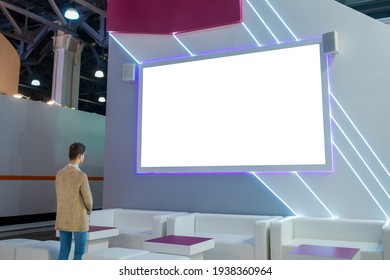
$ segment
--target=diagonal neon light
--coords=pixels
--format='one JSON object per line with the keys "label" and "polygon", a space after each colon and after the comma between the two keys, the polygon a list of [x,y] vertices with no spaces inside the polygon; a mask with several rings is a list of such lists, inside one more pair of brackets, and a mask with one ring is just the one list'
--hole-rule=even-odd
{"label": "diagonal neon light", "polygon": [[250,173],[256,177],[254,178],[256,178],[276,197],[292,212],[293,212],[295,216],[299,216],[286,202],[271,189],[257,174],[253,172]]}
{"label": "diagonal neon light", "polygon": [[188,48],[189,47],[186,47],[184,43],[174,34],[173,35],[173,36],[182,47],[189,53],[192,57],[195,56]]}
{"label": "diagonal neon light", "polygon": [[300,41],[299,40],[291,30],[281,17],[274,8],[268,1],[269,0],[265,0],[265,1],[276,15],[283,24],[294,38],[296,41]]}
{"label": "diagonal neon light", "polygon": [[261,21],[267,29],[272,36],[276,41],[279,45],[281,43],[277,38],[274,33],[273,33],[269,27],[262,18],[257,11],[249,1],[250,0],[247,0],[247,2],[250,6],[257,16]]}
{"label": "diagonal neon light", "polygon": [[293,174],[295,174],[306,187],[313,195],[326,210],[331,216],[332,218],[336,218],[335,217],[333,214],[328,208],[314,192],[303,179],[297,172],[293,172]]}
{"label": "diagonal neon light", "polygon": [[350,168],[361,183],[364,187],[368,193],[380,209],[384,214],[387,219],[389,219],[389,217],[387,214],[376,199],[375,198],[368,188],[364,182],[360,177],[353,167],[349,162],[347,159],[335,143],[333,141],[333,144],[338,151],[344,159]]}
{"label": "diagonal neon light", "polygon": [[370,172],[380,186],[387,196],[388,197],[390,197],[388,192],[386,191],[384,187],[380,181],[376,176],[369,166],[358,151],[353,144],[349,138],[345,133],[341,127],[334,118],[333,116],[332,119],[333,121],[339,129],[347,140],[351,146],[357,154],[361,160]]}
{"label": "diagonal neon light", "polygon": [[390,178],[390,173],[374,151],[363,136],[344,109],[335,97],[331,91],[329,91],[329,92],[333,99],[344,114],[355,130],[359,135],[371,152],[384,170]]}
{"label": "diagonal neon light", "polygon": [[139,61],[133,54],[129,52],[125,46],[116,38],[115,37],[115,36],[110,33],[108,34],[112,37],[110,38],[113,38],[122,49],[134,59],[137,64],[141,64],[143,63]]}
{"label": "diagonal neon light", "polygon": [[259,47],[263,46],[257,41],[257,40],[253,34],[245,24],[243,21],[242,24],[250,35],[252,37]]}

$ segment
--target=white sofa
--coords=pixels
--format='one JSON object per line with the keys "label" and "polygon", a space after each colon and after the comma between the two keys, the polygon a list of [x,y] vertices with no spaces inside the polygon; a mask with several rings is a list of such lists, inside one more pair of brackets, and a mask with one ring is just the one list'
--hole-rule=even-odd
{"label": "white sofa", "polygon": [[166,211],[150,210],[128,209],[115,208],[113,209],[93,210],[90,217],[90,225],[103,226],[119,227],[119,236],[109,237],[109,247],[117,247],[137,249],[143,249],[143,242],[145,240],[166,235],[166,223],[167,217],[174,215],[185,214],[185,212],[178,212]]}
{"label": "white sofa", "polygon": [[215,243],[215,247],[204,252],[204,259],[209,260],[222,260],[226,259],[235,260],[258,259],[269,259],[269,227],[271,221],[282,218],[278,216],[269,217],[271,216],[246,215],[230,214],[194,213],[169,217],[167,223],[167,235],[182,235],[214,238]]}
{"label": "white sofa", "polygon": [[390,225],[384,221],[380,220],[337,219],[320,218],[310,217],[286,217],[271,223],[271,259],[287,259],[287,255],[289,251],[302,244],[340,247],[355,248],[360,249],[361,259],[390,259]]}

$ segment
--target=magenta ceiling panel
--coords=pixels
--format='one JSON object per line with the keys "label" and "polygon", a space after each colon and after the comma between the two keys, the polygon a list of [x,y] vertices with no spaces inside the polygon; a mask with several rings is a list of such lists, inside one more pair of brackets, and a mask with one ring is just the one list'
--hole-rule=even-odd
{"label": "magenta ceiling panel", "polygon": [[242,22],[241,4],[241,0],[108,0],[107,17],[107,31],[143,34],[168,34],[185,32]]}

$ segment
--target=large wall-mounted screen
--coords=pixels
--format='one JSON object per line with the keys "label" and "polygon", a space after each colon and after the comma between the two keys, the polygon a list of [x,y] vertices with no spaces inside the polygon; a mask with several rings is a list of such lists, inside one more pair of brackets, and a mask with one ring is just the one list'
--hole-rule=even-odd
{"label": "large wall-mounted screen", "polygon": [[198,56],[185,59],[142,64],[139,68],[138,140],[138,172],[230,172],[293,171],[331,171],[331,148],[329,118],[329,101],[327,85],[327,72],[326,57],[322,53],[321,41],[302,42],[283,44],[276,47],[263,47],[250,50]]}

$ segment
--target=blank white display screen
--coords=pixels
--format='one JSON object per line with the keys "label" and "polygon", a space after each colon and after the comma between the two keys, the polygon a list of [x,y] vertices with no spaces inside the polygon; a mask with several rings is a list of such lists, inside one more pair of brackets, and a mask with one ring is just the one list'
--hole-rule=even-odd
{"label": "blank white display screen", "polygon": [[189,61],[182,61],[171,64],[151,64],[141,65],[140,70],[138,133],[138,172],[225,172],[330,170],[330,143],[328,98],[326,68],[319,43],[313,44],[230,55],[221,57],[196,57]]}

